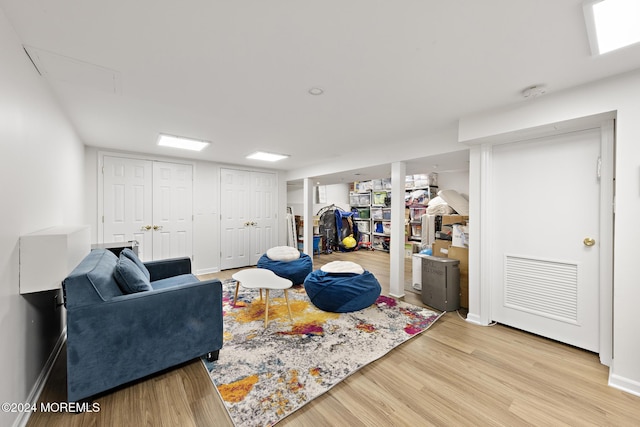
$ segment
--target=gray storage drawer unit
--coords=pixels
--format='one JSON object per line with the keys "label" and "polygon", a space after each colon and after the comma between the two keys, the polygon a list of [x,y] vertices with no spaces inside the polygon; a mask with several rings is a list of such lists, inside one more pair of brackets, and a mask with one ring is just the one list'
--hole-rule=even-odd
{"label": "gray storage drawer unit", "polygon": [[422,287],[421,294],[423,303],[429,306],[442,311],[452,311],[460,309],[460,281],[459,260],[429,256],[425,256],[422,260]]}

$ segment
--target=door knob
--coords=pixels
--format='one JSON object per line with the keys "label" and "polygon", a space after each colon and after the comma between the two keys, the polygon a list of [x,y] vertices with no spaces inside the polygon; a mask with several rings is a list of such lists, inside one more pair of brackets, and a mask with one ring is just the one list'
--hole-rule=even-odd
{"label": "door knob", "polygon": [[588,237],[583,240],[584,245],[590,247],[590,246],[594,246],[596,242],[593,238]]}
{"label": "door knob", "polygon": [[153,228],[155,231],[162,230],[163,226],[154,225]]}
{"label": "door knob", "polygon": [[141,231],[149,231],[152,227],[149,225],[145,225],[147,226],[142,226],[141,229]]}

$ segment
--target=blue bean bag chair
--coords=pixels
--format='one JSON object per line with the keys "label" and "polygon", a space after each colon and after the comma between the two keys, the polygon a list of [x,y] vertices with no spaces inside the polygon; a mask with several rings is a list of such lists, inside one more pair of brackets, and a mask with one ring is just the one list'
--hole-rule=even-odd
{"label": "blue bean bag chair", "polygon": [[361,310],[375,303],[381,292],[381,286],[373,274],[365,270],[361,272],[333,271],[317,270],[308,275],[304,282],[305,290],[311,301],[316,307],[324,311],[343,313]]}
{"label": "blue bean bag chair", "polygon": [[[302,284],[308,274],[312,272],[313,266],[311,257],[307,254],[301,253],[294,248],[286,247],[276,247],[269,250],[261,256],[256,267],[270,270],[279,276],[291,280],[293,285]],[[294,249],[297,254],[295,254],[296,258],[284,248]],[[269,255],[273,257],[278,259],[272,259]],[[285,255],[282,255],[283,251]]]}

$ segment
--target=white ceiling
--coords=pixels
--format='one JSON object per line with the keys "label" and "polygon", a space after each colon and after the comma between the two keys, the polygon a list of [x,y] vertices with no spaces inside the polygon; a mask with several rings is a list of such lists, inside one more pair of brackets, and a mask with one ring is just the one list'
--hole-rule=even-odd
{"label": "white ceiling", "polygon": [[[640,67],[640,46],[634,46],[596,58],[591,57],[580,0],[406,0],[398,1],[366,0],[226,0],[135,0],[88,1],[84,0],[0,0],[0,5],[86,144],[92,146],[258,167],[265,165],[243,157],[257,149],[292,155],[275,166],[287,171],[316,166],[342,158],[357,158],[360,165],[382,165],[369,173],[387,169],[390,156],[403,141],[417,141],[444,130],[454,135],[458,118],[481,111],[525,101],[520,93],[528,86],[545,83],[548,94]],[[213,141],[212,146],[194,155],[156,146],[159,132]],[[409,160],[408,170],[434,165],[434,158],[413,159],[410,151],[399,154],[392,160]],[[324,94],[316,97],[307,92],[311,87],[322,87]],[[466,167],[466,156],[459,156],[460,164],[449,165],[453,169]],[[338,179],[351,176],[356,171],[350,171]]]}

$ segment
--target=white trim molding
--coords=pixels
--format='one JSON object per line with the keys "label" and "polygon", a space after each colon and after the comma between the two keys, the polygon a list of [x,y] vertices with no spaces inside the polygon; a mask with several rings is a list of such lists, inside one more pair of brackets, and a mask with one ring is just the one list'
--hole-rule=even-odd
{"label": "white trim molding", "polygon": [[613,363],[612,361],[608,382],[609,386],[620,390],[640,397],[640,382],[628,379],[620,376],[613,373]]}

